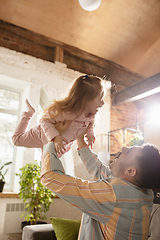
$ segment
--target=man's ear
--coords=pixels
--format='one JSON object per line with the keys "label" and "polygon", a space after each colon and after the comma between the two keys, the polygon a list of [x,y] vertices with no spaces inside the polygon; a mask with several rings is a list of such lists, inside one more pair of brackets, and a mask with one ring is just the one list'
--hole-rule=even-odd
{"label": "man's ear", "polygon": [[135,168],[133,167],[129,167],[125,170],[125,174],[132,177],[136,175],[137,172]]}

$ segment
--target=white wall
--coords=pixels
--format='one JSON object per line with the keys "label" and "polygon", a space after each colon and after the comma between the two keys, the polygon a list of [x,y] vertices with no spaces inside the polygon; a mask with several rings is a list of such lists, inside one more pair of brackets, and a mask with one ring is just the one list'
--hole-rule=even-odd
{"label": "white wall", "polygon": [[160,147],[160,122],[158,121],[153,122],[152,120],[152,122],[148,122],[144,124],[144,142],[146,143],[150,143],[155,145],[159,147]]}
{"label": "white wall", "polygon": [[[8,198],[7,200],[1,197],[0,202],[0,217],[1,215],[0,222],[0,234],[18,233],[22,232],[21,226],[21,222],[24,221],[24,217],[20,217],[24,212],[24,208],[21,200],[20,199],[12,198]],[[80,220],[81,218],[82,213],[77,209],[73,207],[68,203],[58,198],[54,198],[56,199],[53,199],[53,203],[51,204],[50,209],[46,214],[47,219],[44,220],[45,222],[50,223],[50,217],[54,217],[70,219]]]}
{"label": "white wall", "polygon": [[[16,88],[22,90],[22,99],[21,112],[23,111],[25,99],[28,98],[37,110],[39,101],[41,101],[45,106],[50,104],[50,99],[57,98],[62,98],[67,91],[70,87],[74,79],[81,75],[82,73],[69,69],[68,69],[66,65],[58,62],[52,63],[39,59],[35,58],[31,56],[20,53],[4,48],[0,47],[0,86],[8,86],[12,88]],[[99,136],[104,133],[106,135],[110,129],[109,130],[110,122],[110,96],[109,91],[106,97],[106,105],[102,109],[98,121],[102,123],[97,125],[97,143],[100,149],[102,146],[101,142],[98,143]],[[81,177],[84,179],[89,179],[88,173],[81,162],[77,154],[76,149],[76,145],[74,145],[73,150],[69,154],[69,160],[72,161],[72,172],[68,167],[68,173],[72,174],[76,173],[76,176]],[[18,169],[24,165],[28,162],[33,161],[34,157],[34,149],[17,148],[16,149],[16,158],[15,171],[18,172]],[[6,221],[8,217],[6,210],[6,204],[8,201],[8,199],[3,199],[3,210],[1,207],[1,223],[0,234],[4,232]],[[65,213],[68,218],[76,217],[68,207],[66,207],[66,213]],[[14,192],[18,192],[18,178],[15,176],[13,188]],[[29,127],[32,127],[36,125],[37,120],[35,115],[31,122]],[[58,208],[59,216],[63,216],[64,211],[61,211],[61,207]],[[58,199],[56,202],[58,205],[62,200]],[[15,223],[13,215],[10,220],[13,220],[13,224]],[[108,143],[107,137],[105,143],[106,147]],[[51,210],[47,215],[53,215]],[[99,150],[104,151],[104,148]],[[65,157],[67,158],[67,154]],[[67,159],[65,162],[67,163]]]}

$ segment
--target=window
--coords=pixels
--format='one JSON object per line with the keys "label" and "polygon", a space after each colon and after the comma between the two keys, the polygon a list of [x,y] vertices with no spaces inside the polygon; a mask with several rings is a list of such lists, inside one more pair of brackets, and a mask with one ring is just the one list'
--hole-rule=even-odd
{"label": "window", "polygon": [[8,170],[7,174],[5,175],[5,179],[6,183],[5,186],[5,190],[10,191],[12,187],[13,180],[14,174],[14,166],[15,162],[14,157],[14,146],[12,142],[12,136],[17,124],[18,115],[19,113],[20,97],[21,93],[10,89],[9,89],[0,87],[0,165],[1,165],[9,161],[12,161],[12,164],[5,167],[9,169]]}
{"label": "window", "polygon": [[[40,166],[41,164],[42,150],[39,148],[35,148],[35,150],[34,159],[38,161],[37,162],[39,163]],[[38,125],[40,120],[43,115],[43,110],[40,104],[38,105],[37,120],[37,125]]]}

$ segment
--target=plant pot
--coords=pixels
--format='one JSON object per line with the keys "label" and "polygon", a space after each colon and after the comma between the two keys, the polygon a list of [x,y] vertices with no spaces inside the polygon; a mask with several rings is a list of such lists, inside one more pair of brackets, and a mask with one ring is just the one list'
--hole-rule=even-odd
{"label": "plant pot", "polygon": [[5,182],[1,181],[0,182],[0,192],[3,192],[3,189]]}
{"label": "plant pot", "polygon": [[[30,220],[29,222],[25,221],[21,222],[21,229],[24,229],[22,228],[28,225],[32,225],[30,223]],[[48,224],[46,222],[42,221],[37,221],[36,225],[37,224]]]}

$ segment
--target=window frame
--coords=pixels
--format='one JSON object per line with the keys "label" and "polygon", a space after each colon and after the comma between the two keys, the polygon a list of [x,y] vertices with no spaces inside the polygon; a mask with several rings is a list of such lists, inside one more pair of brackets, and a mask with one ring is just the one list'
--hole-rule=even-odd
{"label": "window frame", "polygon": [[[22,100],[23,90],[18,88],[10,87],[8,85],[4,85],[0,84],[0,88],[5,90],[8,91],[15,92],[20,94],[19,97],[19,106],[18,110],[11,110],[0,108],[0,112],[2,113],[9,114],[16,116],[17,116],[17,120],[16,125],[16,127],[20,119],[21,110]],[[15,169],[17,158],[17,150],[15,146],[13,146],[14,148],[13,157],[11,167],[10,179],[9,188],[6,188],[4,184],[4,190],[2,191],[7,192],[13,192],[14,181],[15,175]]]}

